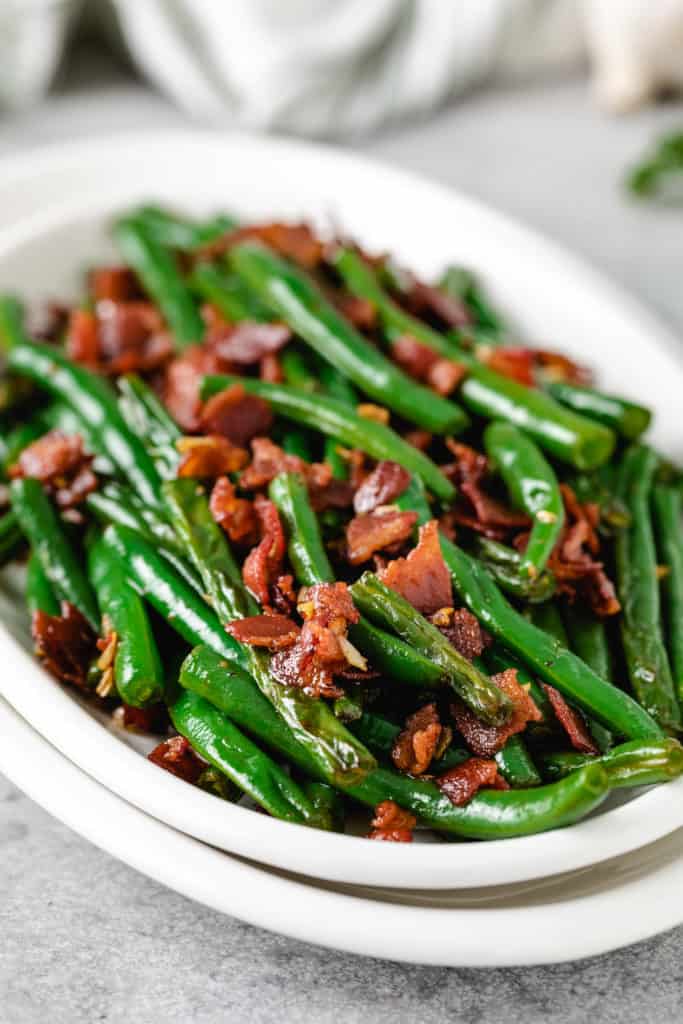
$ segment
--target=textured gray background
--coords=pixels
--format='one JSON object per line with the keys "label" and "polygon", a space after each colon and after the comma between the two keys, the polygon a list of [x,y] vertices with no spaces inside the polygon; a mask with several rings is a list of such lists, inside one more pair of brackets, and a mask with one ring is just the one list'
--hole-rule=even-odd
{"label": "textured gray background", "polygon": [[[683,1008],[681,947],[683,928],[627,950],[576,964],[548,968],[481,971],[410,967],[338,954],[281,938],[219,915],[163,889],[99,851],[55,821],[0,777],[0,1024],[92,1024],[97,1021],[178,1024],[203,1024],[225,1020],[286,1023],[290,1021],[341,1022],[486,1022],[644,1024],[680,1021]],[[486,92],[428,122],[360,145],[365,151],[464,189],[548,232],[624,283],[676,327],[683,326],[683,214],[629,203],[617,187],[624,168],[658,132],[683,122],[682,106],[669,106],[620,121],[609,120],[590,108],[583,83],[570,82],[503,93]],[[143,127],[153,130],[183,126],[184,118],[141,85],[127,84],[115,67],[84,57],[56,96],[32,114],[0,122],[0,155],[42,142]]]}

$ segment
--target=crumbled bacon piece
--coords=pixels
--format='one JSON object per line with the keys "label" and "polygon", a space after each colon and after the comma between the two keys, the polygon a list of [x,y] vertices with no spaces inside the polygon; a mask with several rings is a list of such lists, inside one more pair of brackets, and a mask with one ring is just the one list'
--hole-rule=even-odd
{"label": "crumbled bacon piece", "polygon": [[314,510],[320,512],[327,508],[346,508],[352,503],[354,490],[352,481],[345,481],[334,479],[330,465],[326,463],[308,463],[298,456],[287,453],[267,437],[255,437],[251,444],[252,452],[252,462],[240,476],[240,486],[247,490],[257,490],[267,485],[274,477],[283,472],[298,473],[304,478]]}
{"label": "crumbled bacon piece", "polygon": [[97,302],[95,312],[77,309],[72,312],[67,338],[67,351],[71,359],[101,373],[115,376],[129,372],[150,372],[159,368],[171,357],[173,350],[171,338],[164,329],[164,322],[155,306],[146,301],[113,301],[107,298]]}
{"label": "crumbled bacon piece", "polygon": [[590,386],[592,379],[592,374],[590,370],[559,353],[546,350],[534,350],[536,364],[546,378],[557,381],[562,381],[582,386]]}
{"label": "crumbled bacon piece", "polygon": [[277,508],[272,502],[258,494],[254,502],[254,509],[259,521],[261,532],[261,540],[251,551],[243,563],[242,574],[244,583],[262,606],[267,608],[271,605],[270,586],[279,576],[286,549],[286,540]]}
{"label": "crumbled bacon piece", "polygon": [[411,311],[418,316],[436,320],[440,326],[462,328],[471,325],[471,317],[465,303],[457,298],[440,289],[433,287],[413,277],[404,298],[405,303]]}
{"label": "crumbled bacon piece", "polygon": [[99,336],[97,320],[95,314],[88,310],[74,309],[69,319],[66,348],[69,358],[78,363],[93,369],[97,367],[99,359]]}
{"label": "crumbled bacon piece", "polygon": [[264,323],[248,321],[243,321],[234,325],[227,325],[214,328],[207,337],[206,344],[213,349],[219,358],[236,366],[244,367],[258,363],[264,356],[276,353],[291,339],[291,331],[287,325],[280,323]]}
{"label": "crumbled bacon piece", "polygon": [[375,807],[374,817],[371,823],[373,830],[369,833],[368,838],[374,840],[400,842],[412,842],[412,834],[417,822],[415,817],[410,813],[404,810],[392,800],[385,800]]}
{"label": "crumbled bacon piece", "polygon": [[167,731],[169,724],[169,716],[165,705],[160,703],[154,704],[144,708],[133,707],[124,703],[121,708],[121,723],[124,728],[136,732],[151,734],[162,734]]}
{"label": "crumbled bacon piece", "polygon": [[489,353],[485,361],[490,369],[527,387],[533,387],[535,383],[534,374],[534,367],[535,359],[533,350],[525,347],[495,347]]}
{"label": "crumbled bacon piece", "polygon": [[499,774],[495,760],[490,760],[478,757],[472,757],[441,775],[435,781],[442,793],[456,806],[462,806],[470,801],[475,794],[482,788],[506,789],[510,788],[505,779]]}
{"label": "crumbled bacon piece", "polygon": [[264,381],[272,383],[281,383],[284,379],[284,375],[280,359],[276,353],[271,353],[263,356],[259,361],[259,378]]}
{"label": "crumbled bacon piece", "polygon": [[583,753],[598,755],[601,752],[595,743],[581,714],[569,705],[559,691],[550,685],[543,683],[542,685],[552,706],[555,715],[567,734],[573,748]]}
{"label": "crumbled bacon piece", "polygon": [[371,301],[341,291],[334,299],[335,304],[344,317],[350,321],[355,327],[364,332],[369,332],[375,327],[377,320],[377,311],[375,306]]}
{"label": "crumbled bacon piece", "polygon": [[506,540],[512,531],[523,529],[530,525],[529,517],[509,508],[484,490],[484,482],[488,472],[488,461],[486,457],[469,446],[448,438],[446,444],[455,458],[455,462],[441,468],[457,487],[459,494],[456,504],[450,513],[454,522],[483,534],[491,539]]}
{"label": "crumbled bacon piece", "polygon": [[433,435],[426,430],[416,429],[405,433],[404,440],[411,445],[421,451],[426,451],[432,443]]}
{"label": "crumbled bacon piece", "polygon": [[348,640],[346,635],[349,623],[356,623],[359,618],[346,584],[338,582],[333,584],[319,584],[303,589],[299,596],[298,610],[304,619],[304,625],[295,644],[287,649],[275,654],[271,661],[271,673],[281,684],[302,688],[309,696],[337,698],[343,694],[343,690],[334,684],[334,676],[344,673],[352,663],[364,670],[366,662]]}
{"label": "crumbled bacon piece", "polygon": [[445,609],[449,614],[441,616],[439,611],[431,619],[453,646],[466,658],[471,661],[476,657],[480,656],[484,650],[492,641],[490,636],[482,627],[473,614],[466,608],[454,609]]}
{"label": "crumbled bacon piece", "polygon": [[215,479],[243,468],[249,460],[248,452],[243,448],[237,446],[225,437],[217,435],[198,437],[183,437],[176,442],[176,447],[182,456],[177,469],[177,477],[189,477]]}
{"label": "crumbled bacon piece", "polygon": [[237,383],[211,397],[204,405],[200,414],[200,425],[203,432],[220,435],[240,446],[244,446],[258,435],[268,434],[273,422],[273,414],[269,404],[259,396],[247,393],[242,384]]}
{"label": "crumbled bacon piece", "polygon": [[227,476],[221,476],[216,481],[213,487],[210,498],[210,508],[213,518],[225,531],[232,542],[239,544],[255,543],[257,534],[258,522],[252,503],[246,499],[237,496],[234,485]]}
{"label": "crumbled bacon piece", "polygon": [[407,718],[405,727],[396,738],[392,751],[392,759],[395,766],[401,771],[414,775],[422,774],[427,771],[433,759],[439,757],[452,738],[449,727],[442,726],[435,704],[429,703]]}
{"label": "crumbled bacon piece", "polygon": [[452,592],[451,577],[442,555],[439,539],[438,524],[434,519],[420,528],[418,545],[404,558],[393,559],[379,574],[380,579],[389,587],[399,593],[419,611],[426,615],[432,614],[441,608],[452,606]]}
{"label": "crumbled bacon piece", "polygon": [[296,606],[296,596],[294,592],[294,577],[290,574],[284,574],[279,576],[271,587],[272,606],[275,610],[285,615],[289,616]]}
{"label": "crumbled bacon piece", "polygon": [[108,300],[115,302],[121,302],[134,299],[139,295],[137,280],[133,272],[127,266],[111,266],[92,270],[88,276],[89,290],[95,301]]}
{"label": "crumbled bacon piece", "polygon": [[234,245],[246,240],[258,240],[306,269],[312,270],[321,263],[324,255],[324,245],[316,236],[309,225],[304,223],[294,224],[274,222],[250,225],[233,230],[197,250],[194,258],[200,261],[213,260],[229,251]]}
{"label": "crumbled bacon piece", "polygon": [[453,703],[452,710],[456,724],[467,745],[475,754],[486,757],[491,757],[503,747],[509,737],[524,730],[529,722],[541,721],[541,713],[527,691],[517,680],[517,673],[515,669],[508,669],[491,677],[493,682],[512,699],[512,713],[508,722],[498,726],[487,725],[476,717],[467,707],[460,703]]}
{"label": "crumbled bacon piece", "polygon": [[405,491],[409,484],[411,479],[409,472],[398,463],[388,460],[384,460],[377,463],[376,467],[365,479],[356,492],[353,501],[354,511],[358,514],[372,512],[379,506],[390,504]]}
{"label": "crumbled bacon piece", "polygon": [[199,758],[187,740],[181,736],[175,736],[162,742],[148,754],[148,760],[179,778],[192,784],[196,784],[206,766],[205,762]]}
{"label": "crumbled bacon piece", "polygon": [[438,393],[444,396],[450,394],[466,375],[466,367],[454,360],[444,358],[410,335],[405,335],[398,338],[392,347],[392,357],[409,375],[427,384]]}
{"label": "crumbled bacon piece", "polygon": [[81,435],[68,435],[58,430],[52,430],[23,450],[17,463],[9,469],[11,478],[30,477],[40,480],[61,509],[70,509],[82,502],[97,486],[98,480],[91,468],[93,456],[85,454]]}
{"label": "crumbled bacon piece", "polygon": [[271,651],[280,650],[294,644],[300,632],[299,626],[295,622],[285,615],[274,613],[247,617],[230,623],[226,627],[227,631],[238,641],[256,647],[264,647]]}
{"label": "crumbled bacon piece", "polygon": [[58,680],[70,683],[81,688],[87,688],[89,667],[97,651],[95,634],[82,614],[68,602],[62,602],[59,616],[51,616],[40,610],[33,611],[31,627],[37,656],[42,659],[45,666]]}
{"label": "crumbled bacon piece", "polygon": [[418,517],[414,512],[389,509],[379,509],[372,513],[357,515],[346,526],[347,558],[351,565],[358,565],[369,560],[378,551],[385,550],[409,540]]}
{"label": "crumbled bacon piece", "polygon": [[187,432],[199,431],[202,406],[200,391],[202,380],[205,375],[229,372],[231,367],[219,359],[215,352],[203,346],[196,345],[189,347],[179,356],[172,360],[166,369],[163,396],[166,407],[179,425]]}

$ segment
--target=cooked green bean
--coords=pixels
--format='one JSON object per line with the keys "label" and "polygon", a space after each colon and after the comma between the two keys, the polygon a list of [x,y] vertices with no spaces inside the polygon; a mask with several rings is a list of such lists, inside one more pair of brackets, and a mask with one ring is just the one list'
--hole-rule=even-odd
{"label": "cooked green bean", "polygon": [[562,381],[550,382],[545,385],[547,391],[562,404],[587,417],[593,419],[613,429],[628,440],[635,440],[648,428],[652,415],[649,409],[619,397],[605,394],[590,388],[581,387]]}
{"label": "cooked green bean", "polygon": [[683,702],[683,528],[681,520],[682,510],[681,492],[677,488],[658,485],[653,488],[653,513],[660,559],[666,571],[662,579],[662,585],[669,658],[675,687],[679,702]]}
{"label": "cooked green bean", "polygon": [[677,740],[668,737],[663,739],[646,741],[636,740],[621,744],[597,758],[593,756],[576,752],[561,752],[540,754],[538,759],[545,778],[554,781],[563,778],[582,766],[599,761],[606,770],[612,787],[617,788],[650,785],[669,781],[683,774],[683,749]]}

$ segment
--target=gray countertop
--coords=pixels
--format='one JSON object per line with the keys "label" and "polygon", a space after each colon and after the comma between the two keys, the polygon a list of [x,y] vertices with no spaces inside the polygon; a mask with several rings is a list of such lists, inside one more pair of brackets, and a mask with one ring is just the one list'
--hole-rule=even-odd
{"label": "gray countertop", "polygon": [[[0,776],[0,1024],[30,1024],[48,1019],[56,1024],[152,1022],[205,1024],[225,1019],[254,1022],[359,1022],[400,1021],[541,1024],[549,1021],[642,1024],[679,1020],[683,1009],[682,928],[626,950],[580,963],[543,968],[474,971],[413,967],[333,953],[270,934],[208,910],[166,890],[98,850],[51,818]],[[626,166],[660,130],[683,123],[682,106],[669,106],[614,122],[591,108],[583,83],[568,82],[512,91],[483,93],[429,121],[360,144],[365,151],[471,192],[567,244],[627,286],[677,328],[683,325],[681,266],[683,214],[629,203],[617,186]],[[116,69],[97,67],[93,86],[87,59],[54,97],[33,112],[0,122],[0,156],[43,142],[137,128],[159,129],[185,126],[185,118],[141,85],[123,81]]]}

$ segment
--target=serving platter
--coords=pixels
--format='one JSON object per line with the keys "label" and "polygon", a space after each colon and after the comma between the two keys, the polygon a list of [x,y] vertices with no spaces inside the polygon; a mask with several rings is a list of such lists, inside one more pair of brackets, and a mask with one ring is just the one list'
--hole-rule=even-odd
{"label": "serving platter", "polygon": [[[64,147],[20,161],[0,174],[0,207],[7,210],[11,196],[18,196],[19,213],[7,218],[0,242],[0,286],[36,298],[74,293],[84,267],[112,254],[105,227],[113,213],[140,200],[158,198],[197,213],[229,206],[248,216],[308,217],[324,224],[333,220],[372,249],[389,249],[427,276],[453,260],[481,270],[492,293],[526,338],[559,348],[597,368],[604,386],[653,405],[657,411],[654,439],[670,455],[682,457],[683,441],[676,408],[683,381],[683,367],[672,336],[628,298],[548,242],[473,201],[403,173],[324,147],[246,137],[189,134],[148,139],[126,137],[84,147]],[[270,819],[239,806],[224,804],[152,767],[131,744],[129,735],[115,731],[44,674],[22,647],[27,641],[26,626],[16,619],[12,632],[0,635],[0,691],[39,732],[75,763],[114,792],[164,822],[216,846],[290,871],[346,883],[432,889],[510,884],[589,866],[648,844],[683,825],[683,780],[618,802],[615,797],[592,818],[560,833],[483,844],[371,844],[354,837],[322,833]]]}

